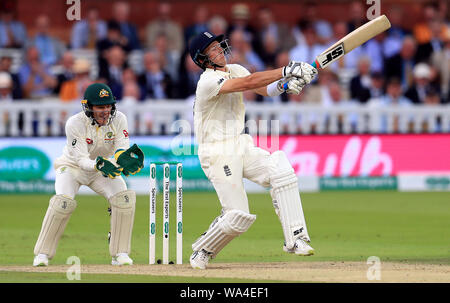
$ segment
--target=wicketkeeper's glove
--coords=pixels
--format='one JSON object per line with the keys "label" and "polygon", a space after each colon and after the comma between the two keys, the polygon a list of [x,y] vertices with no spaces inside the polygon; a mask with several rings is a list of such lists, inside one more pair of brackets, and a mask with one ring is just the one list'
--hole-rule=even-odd
{"label": "wicketkeeper's glove", "polygon": [[122,168],[121,167],[117,167],[112,163],[106,159],[100,156],[96,158],[96,164],[95,166],[96,170],[100,171],[104,177],[108,177],[113,179],[117,176],[119,176],[122,170]]}
{"label": "wicketkeeper's glove", "polygon": [[116,151],[115,156],[117,164],[119,164],[121,168],[123,168],[122,172],[125,176],[129,176],[129,173],[133,175],[139,172],[144,166],[144,154],[140,148],[135,144],[125,151],[121,150]]}

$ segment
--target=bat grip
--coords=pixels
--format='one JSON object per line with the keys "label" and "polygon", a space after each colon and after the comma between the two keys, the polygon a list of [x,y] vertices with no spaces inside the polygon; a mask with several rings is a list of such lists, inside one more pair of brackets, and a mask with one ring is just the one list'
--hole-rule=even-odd
{"label": "bat grip", "polygon": [[319,69],[320,69],[320,65],[318,63],[317,65],[317,60],[316,60],[311,64],[314,68]]}

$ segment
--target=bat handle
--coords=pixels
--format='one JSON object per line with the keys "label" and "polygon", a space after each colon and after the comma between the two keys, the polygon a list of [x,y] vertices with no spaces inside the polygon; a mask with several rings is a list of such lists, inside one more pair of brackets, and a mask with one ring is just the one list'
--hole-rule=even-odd
{"label": "bat handle", "polygon": [[317,63],[317,60],[315,61],[311,64],[314,68],[319,69],[320,69],[320,67]]}

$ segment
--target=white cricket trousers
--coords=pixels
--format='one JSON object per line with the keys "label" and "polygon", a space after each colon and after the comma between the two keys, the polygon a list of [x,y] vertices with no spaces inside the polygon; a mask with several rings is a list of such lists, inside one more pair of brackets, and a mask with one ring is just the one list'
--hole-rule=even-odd
{"label": "white cricket trousers", "polygon": [[121,175],[113,179],[104,176],[99,172],[87,172],[78,168],[62,165],[55,169],[56,178],[55,176],[55,189],[56,195],[64,195],[74,199],[76,194],[77,194],[81,185],[85,185],[87,186],[100,195],[108,199],[117,193],[128,189]]}
{"label": "white cricket trousers", "polygon": [[269,152],[258,147],[254,146],[252,138],[247,134],[243,134],[238,137],[229,140],[212,143],[204,143],[199,145],[198,153],[201,166],[207,177],[212,183],[216,191],[224,212],[234,209],[238,209],[243,211],[249,213],[248,199],[244,187],[243,178],[246,178],[264,187],[270,187],[270,176],[276,174],[277,169],[271,160]]}

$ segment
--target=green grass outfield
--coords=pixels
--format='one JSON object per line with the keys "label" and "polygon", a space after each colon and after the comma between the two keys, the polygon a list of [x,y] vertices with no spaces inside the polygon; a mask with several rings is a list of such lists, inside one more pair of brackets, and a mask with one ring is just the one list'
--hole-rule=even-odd
{"label": "green grass outfield", "polygon": [[[310,257],[301,257],[303,262],[322,261],[366,261],[369,256],[378,256],[382,261],[414,262],[436,264],[450,264],[450,194],[443,192],[417,192],[405,193],[390,191],[337,191],[318,193],[303,193],[301,197],[309,231],[316,254]],[[49,200],[50,195],[0,195],[0,265],[31,265],[33,258],[33,250]],[[109,219],[106,200],[98,196],[80,196],[76,198],[78,206],[71,218],[57,249],[57,253],[51,264],[64,265],[69,256],[78,256],[83,264],[110,264],[107,236],[109,229]],[[257,215],[257,219],[247,232],[231,242],[212,262],[228,263],[243,262],[292,262],[300,260],[298,256],[288,255],[282,251],[283,236],[279,221],[273,209],[269,194],[249,194],[250,212]],[[192,244],[220,212],[220,206],[215,193],[197,193],[185,192],[184,197],[183,263],[188,263]],[[148,228],[149,206],[148,196],[138,196],[132,243],[131,256],[136,264],[148,264]],[[49,281],[64,281],[66,275],[26,273],[0,272],[0,282],[39,282],[45,274]],[[171,260],[175,260],[175,203],[173,193],[171,199]],[[161,195],[158,195],[158,220],[157,241],[159,258],[161,258],[161,227],[162,218]],[[91,281],[116,281],[113,275],[92,275]],[[161,280],[165,277],[130,277],[129,282]],[[179,282],[175,277],[166,277],[165,282]],[[192,278],[191,282],[202,282],[201,278]]]}

